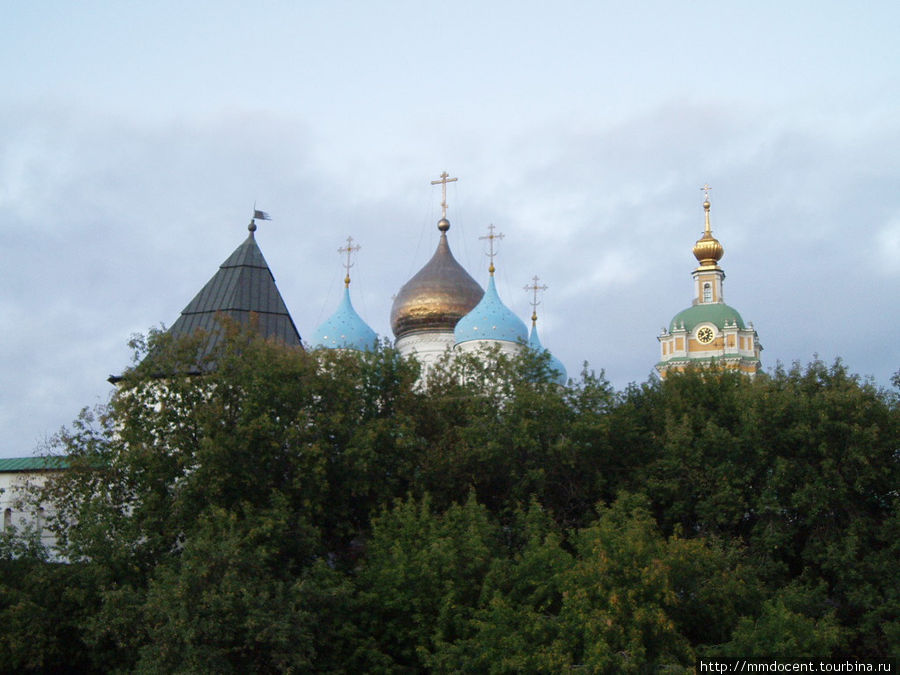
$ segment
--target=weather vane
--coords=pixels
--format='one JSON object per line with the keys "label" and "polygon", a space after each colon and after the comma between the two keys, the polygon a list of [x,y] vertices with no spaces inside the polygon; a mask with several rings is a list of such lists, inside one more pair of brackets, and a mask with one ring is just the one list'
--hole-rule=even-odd
{"label": "weather vane", "polygon": [[537,318],[536,307],[540,304],[538,297],[539,292],[548,290],[548,285],[539,285],[538,283],[540,280],[536,274],[532,280],[531,284],[525,286],[524,290],[533,292],[533,298],[530,304],[531,304],[533,309],[532,320],[533,324],[536,324]]}
{"label": "weather vane", "polygon": [[504,239],[504,235],[501,233],[495,234],[495,227],[492,223],[488,225],[489,234],[478,238],[481,240],[488,240],[489,244],[489,253],[485,254],[490,258],[489,272],[492,276],[495,270],[493,261],[496,254],[494,250],[494,240]]}
{"label": "weather vane", "polygon": [[342,254],[346,253],[346,261],[344,265],[346,273],[345,280],[345,287],[348,287],[350,283],[350,268],[354,265],[351,261],[351,255],[361,249],[361,245],[353,245],[353,240],[352,236],[347,236],[347,245],[339,248],[338,253]]}
{"label": "weather vane", "polygon": [[252,233],[256,231],[257,227],[255,222],[257,219],[262,220],[272,220],[268,213],[260,210],[256,210],[256,204],[254,201],[253,211],[253,215],[250,222],[248,226],[248,230]]}
{"label": "weather vane", "polygon": [[440,180],[435,180],[431,181],[432,185],[442,184],[442,200],[441,204],[442,210],[442,219],[446,219],[446,217],[448,206],[446,200],[446,189],[447,183],[458,181],[458,177],[449,178],[449,174],[444,170],[440,176]]}

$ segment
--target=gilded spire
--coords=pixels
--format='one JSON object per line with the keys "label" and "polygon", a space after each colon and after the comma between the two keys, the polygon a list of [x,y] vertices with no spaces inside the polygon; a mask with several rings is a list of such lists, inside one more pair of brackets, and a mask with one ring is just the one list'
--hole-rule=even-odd
{"label": "gilded spire", "polygon": [[353,245],[353,240],[352,236],[347,236],[347,245],[339,248],[337,251],[341,254],[346,254],[346,262],[343,264],[346,272],[344,283],[345,283],[345,288],[348,288],[350,284],[350,268],[354,265],[351,261],[351,255],[361,249],[361,245]]}
{"label": "gilded spire", "polygon": [[705,212],[705,234],[711,235],[711,230],[709,213],[710,207],[709,196],[709,192],[712,188],[707,183],[703,187],[699,188],[704,191],[705,195],[705,199],[703,205]]}
{"label": "gilded spire", "polygon": [[441,204],[442,210],[442,215],[441,219],[438,223],[438,229],[442,232],[449,230],[450,224],[446,216],[448,207],[446,199],[446,189],[447,183],[459,181],[457,177],[449,178],[449,174],[445,171],[443,171],[439,180],[430,181],[432,185],[436,185],[441,184],[442,188],[442,200]]}
{"label": "gilded spire", "polygon": [[724,248],[716,238],[712,236],[710,221],[710,209],[709,192],[712,188],[707,184],[700,188],[705,194],[705,199],[703,203],[703,207],[705,212],[705,229],[703,234],[693,248],[693,253],[702,267],[717,267],[717,263],[724,256]]}
{"label": "gilded spire", "polygon": [[533,298],[530,304],[532,305],[533,311],[531,319],[533,328],[536,324],[537,318],[536,307],[540,304],[538,297],[539,292],[548,290],[548,285],[538,285],[539,278],[536,274],[532,280],[531,284],[525,286],[524,290],[533,292]]}
{"label": "gilded spire", "polygon": [[492,224],[488,225],[489,234],[478,238],[481,240],[488,240],[489,244],[489,253],[485,254],[490,258],[489,272],[492,277],[496,269],[495,268],[493,262],[496,253],[494,250],[494,240],[504,239],[504,235],[500,233],[495,234],[495,226]]}

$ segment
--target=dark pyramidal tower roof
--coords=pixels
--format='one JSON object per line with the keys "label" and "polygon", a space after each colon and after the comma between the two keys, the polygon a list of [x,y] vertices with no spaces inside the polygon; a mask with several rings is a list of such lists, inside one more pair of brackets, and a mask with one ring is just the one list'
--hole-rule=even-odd
{"label": "dark pyramidal tower roof", "polygon": [[210,340],[205,349],[211,350],[220,338],[220,327],[216,320],[218,315],[226,315],[243,324],[249,324],[253,315],[259,332],[264,338],[274,338],[290,346],[302,346],[301,338],[275,283],[274,278],[255,240],[256,224],[251,220],[249,236],[221,265],[217,272],[185,308],[170,330],[174,336],[188,335],[202,329],[209,333]]}

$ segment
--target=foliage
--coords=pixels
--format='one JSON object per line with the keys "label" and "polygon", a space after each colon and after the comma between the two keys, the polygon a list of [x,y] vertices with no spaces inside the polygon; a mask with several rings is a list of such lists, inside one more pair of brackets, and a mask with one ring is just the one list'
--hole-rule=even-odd
{"label": "foliage", "polygon": [[39,533],[27,526],[23,531],[15,533],[7,531],[0,534],[0,624],[0,663],[5,672],[68,672],[88,667],[90,661],[80,637],[78,623],[92,607],[93,584],[91,572],[80,565],[65,565],[48,561],[46,549],[41,545]]}
{"label": "foliage", "polygon": [[897,395],[851,375],[841,363],[783,367],[751,380],[730,371],[692,371],[614,391],[601,375],[586,371],[566,388],[554,384],[545,356],[526,351],[514,359],[495,352],[446,360],[420,384],[418,366],[385,346],[371,352],[289,350],[227,323],[217,349],[204,354],[202,337],[174,342],[163,333],[138,342],[136,360],[107,406],[83,413],[55,442],[71,466],[33,497],[49,503],[63,564],[50,562],[35,540],[6,534],[0,542],[0,670],[130,672],[553,672],[576,668],[596,672],[689,672],[696,655],[886,659],[900,655],[900,513],[898,509],[900,414]]}

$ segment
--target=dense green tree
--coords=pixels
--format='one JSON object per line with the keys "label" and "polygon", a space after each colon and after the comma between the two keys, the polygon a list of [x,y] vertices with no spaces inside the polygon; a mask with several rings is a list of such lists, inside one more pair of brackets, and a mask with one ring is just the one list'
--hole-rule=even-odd
{"label": "dense green tree", "polygon": [[144,615],[149,640],[141,649],[138,670],[145,672],[215,672],[220,673],[273,672],[310,669],[314,650],[310,626],[316,620],[301,604],[297,595],[296,565],[290,558],[295,548],[305,546],[313,550],[312,542],[294,542],[290,547],[281,542],[303,535],[302,529],[290,522],[293,514],[277,502],[266,510],[247,506],[240,512],[217,508],[203,514],[179,555],[172,557],[171,563],[159,565],[149,583]]}
{"label": "dense green tree", "polygon": [[513,526],[514,538],[508,539],[506,552],[494,557],[484,578],[476,608],[471,614],[467,634],[454,642],[442,641],[426,663],[436,672],[552,672],[562,670],[571,663],[571,655],[557,646],[561,629],[559,614],[562,605],[564,576],[573,566],[573,556],[564,548],[562,535],[554,521],[535,500],[527,510],[518,509]]}
{"label": "dense green tree", "polygon": [[374,637],[377,655],[369,668],[373,670],[421,669],[441,646],[465,638],[470,630],[470,618],[480,599],[483,580],[499,550],[499,530],[472,493],[464,504],[451,506],[442,514],[434,513],[428,495],[420,501],[412,499],[399,502],[375,519],[364,566],[359,575],[359,585],[368,633]]}
{"label": "dense green tree", "polygon": [[840,623],[849,628],[850,638],[843,650],[856,658],[893,649],[899,612],[895,590],[900,574],[900,561],[890,532],[896,529],[900,475],[897,452],[900,424],[896,397],[849,373],[840,361],[829,367],[817,360],[803,368],[797,365],[749,380],[727,371],[703,370],[670,377],[658,386],[632,392],[631,409],[650,408],[654,411],[644,418],[657,443],[653,461],[636,470],[636,482],[646,490],[664,532],[680,531],[689,536],[706,535],[742,541],[749,561],[774,590],[800,578],[813,585],[824,582]]}
{"label": "dense green tree", "polygon": [[94,607],[94,585],[90,571],[81,565],[66,565],[49,561],[46,550],[41,544],[38,531],[27,527],[21,533],[7,530],[0,534],[0,648],[0,667],[4,672],[37,673],[71,672],[90,669],[92,664],[88,651],[81,639],[79,623]]}
{"label": "dense green tree", "polygon": [[464,637],[442,644],[426,663],[437,672],[557,672],[569,669],[587,669],[594,672],[688,672],[694,657],[691,643],[727,641],[743,613],[755,610],[763,591],[751,571],[740,562],[740,549],[697,539],[664,538],[659,532],[644,496],[623,494],[609,507],[600,507],[597,520],[567,536],[537,502],[518,512],[513,526],[518,536],[508,542],[507,554],[495,556],[483,583],[481,596]]}
{"label": "dense green tree", "polygon": [[737,658],[744,657],[749,658],[810,659],[833,653],[843,640],[842,632],[836,620],[834,608],[830,607],[824,585],[814,589],[804,588],[795,583],[781,589],[771,598],[765,601],[757,617],[742,617],[734,631],[732,640],[710,650],[709,655]]}
{"label": "dense green tree", "polygon": [[688,641],[677,630],[668,612],[677,604],[677,596],[671,582],[665,540],[659,533],[645,498],[624,494],[611,507],[602,510],[596,523],[580,532],[576,542],[577,560],[566,581],[566,592],[560,616],[575,664],[583,665],[596,672],[610,673],[643,672],[667,665],[688,667],[694,659]]}
{"label": "dense green tree", "polygon": [[138,357],[107,406],[85,412],[55,440],[70,465],[36,497],[51,501],[64,564],[49,562],[40,548],[8,533],[0,540],[0,670],[130,672],[551,672],[574,668],[607,673],[689,670],[695,655],[856,657],[866,659],[900,657],[900,513],[898,509],[900,414],[897,396],[847,372],[841,363],[780,368],[752,379],[714,368],[675,374],[614,392],[604,378],[587,370],[566,388],[552,383],[545,354],[449,358],[418,385],[419,367],[385,346],[369,352],[285,349],[225,321],[217,348],[205,352],[203,337],[174,341],[162,333],[136,343]]}
{"label": "dense green tree", "polygon": [[470,636],[449,645],[430,663],[442,672],[558,672],[575,668],[604,673],[649,672],[665,665],[671,672],[686,671],[693,658],[687,640],[679,634],[668,613],[678,600],[671,584],[665,540],[659,535],[644,499],[625,494],[609,508],[601,508],[598,520],[575,534],[571,553],[555,523],[535,504],[519,519],[524,543],[512,556],[497,558],[485,580],[479,609],[472,615]]}
{"label": "dense green tree", "polygon": [[528,502],[533,494],[561,521],[572,526],[586,522],[602,492],[596,475],[601,452],[594,448],[605,443],[604,413],[612,407],[614,394],[606,379],[586,372],[581,381],[562,389],[551,377],[548,355],[525,350],[514,359],[491,349],[477,355],[450,356],[430,373],[425,394],[420,401],[420,433],[423,443],[418,474],[418,493],[428,492],[437,506],[444,508],[471,488],[492,512],[511,515],[518,505]]}
{"label": "dense green tree", "polygon": [[[351,564],[372,512],[408,487],[415,435],[405,420],[414,406],[416,369],[388,349],[366,354],[321,351],[310,354],[273,344],[227,324],[227,338],[197,365],[199,338],[171,344],[168,335],[153,335],[106,409],[97,414],[86,413],[58,439],[74,466],[49,485],[44,495],[57,502],[56,523],[67,559],[89,563],[98,583],[99,607],[83,624],[85,640],[97,651],[115,655],[102,668],[131,667],[137,655],[148,654],[147,644],[170,650],[161,663],[199,663],[221,657],[198,647],[217,632],[236,669],[246,669],[241,644],[271,639],[274,646],[300,628],[292,623],[279,627],[258,616],[253,627],[234,619],[231,630],[217,630],[216,623],[230,620],[214,608],[221,602],[233,615],[260,610],[265,603],[293,605],[292,585],[315,561],[327,558],[335,564]],[[194,632],[178,629],[176,620],[197,625]],[[196,587],[191,580],[203,577],[209,586]],[[240,595],[253,586],[259,595]],[[233,556],[242,551],[244,563]]]}

